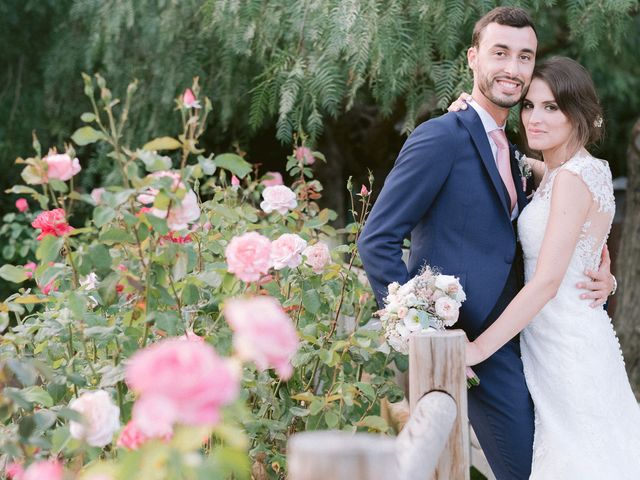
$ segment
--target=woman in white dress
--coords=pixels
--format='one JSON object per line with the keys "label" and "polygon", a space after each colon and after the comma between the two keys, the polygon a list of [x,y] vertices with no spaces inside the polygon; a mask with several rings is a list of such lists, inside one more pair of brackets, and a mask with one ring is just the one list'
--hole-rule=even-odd
{"label": "woman in white dress", "polygon": [[601,112],[593,84],[587,71],[572,59],[555,57],[536,67],[530,87],[522,103],[521,120],[529,150],[540,152],[544,162],[532,162],[542,180],[531,201],[518,218],[518,232],[524,255],[526,285],[494,323],[473,342],[467,344],[466,360],[469,367],[481,362],[520,332],[525,377],[535,406],[535,436],[531,479],[594,480],[640,480],[640,410],[628,381],[618,341],[607,313],[602,307],[590,308],[588,299],[581,299],[577,285],[584,277],[585,270],[597,270],[610,229],[615,208],[610,168],[607,163],[590,155],[584,147],[600,137],[602,124]]}

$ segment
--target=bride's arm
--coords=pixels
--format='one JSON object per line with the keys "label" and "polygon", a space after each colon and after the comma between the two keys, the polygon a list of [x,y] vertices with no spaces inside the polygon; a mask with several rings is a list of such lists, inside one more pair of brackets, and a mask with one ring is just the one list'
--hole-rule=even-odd
{"label": "bride's arm", "polygon": [[592,200],[589,190],[579,177],[570,172],[562,171],[555,176],[549,217],[534,276],[515,297],[496,321],[473,342],[467,344],[467,365],[474,365],[485,360],[522,330],[534,317],[548,301],[555,297],[573,255]]}
{"label": "bride's arm", "polygon": [[546,168],[543,161],[534,159],[526,156],[526,161],[533,174],[534,184],[536,188],[541,182],[545,172]]}

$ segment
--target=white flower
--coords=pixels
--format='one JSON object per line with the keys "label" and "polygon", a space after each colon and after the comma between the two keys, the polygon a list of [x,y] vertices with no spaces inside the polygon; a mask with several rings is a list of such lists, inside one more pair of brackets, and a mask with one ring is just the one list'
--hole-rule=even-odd
{"label": "white flower", "polygon": [[119,415],[119,409],[113,402],[109,393],[103,390],[97,390],[84,393],[78,398],[72,400],[69,405],[69,408],[78,412],[82,415],[83,419],[82,423],[74,421],[70,421],[70,433],[73,438],[84,440],[91,446],[104,447],[112,441],[114,433],[120,428]]}
{"label": "white flower", "polygon": [[271,213],[272,211],[276,211],[283,215],[297,206],[296,195],[291,189],[283,185],[278,185],[274,186],[270,186],[265,188],[262,194],[264,199],[259,206],[267,213]]}
{"label": "white flower", "polygon": [[[179,204],[175,204],[171,206],[167,220],[168,228],[174,231],[178,231],[188,228],[188,224],[198,220],[201,212],[198,203],[197,197],[193,190],[189,190]],[[153,207],[151,213],[158,218],[167,218],[167,210],[161,210]]]}
{"label": "white flower", "polygon": [[95,290],[97,287],[98,278],[95,272],[91,272],[85,277],[81,277],[79,282],[81,287],[82,287],[86,290]]}
{"label": "white flower", "polygon": [[445,326],[452,326],[458,320],[460,304],[454,300],[450,298],[445,296],[438,299],[435,303],[435,309],[436,313],[444,322]]}
{"label": "white flower", "polygon": [[388,287],[388,293],[391,295],[396,294],[398,291],[400,287],[400,284],[397,282],[392,282]]}
{"label": "white flower", "polygon": [[446,293],[456,300],[457,302],[461,303],[466,300],[466,296],[461,285],[459,281],[456,277],[448,275],[438,275],[436,278],[435,286],[439,289]]}
{"label": "white flower", "polygon": [[421,329],[419,314],[418,310],[411,308],[413,309],[409,309],[406,315],[403,319],[403,323],[406,328],[411,332],[417,331]]}

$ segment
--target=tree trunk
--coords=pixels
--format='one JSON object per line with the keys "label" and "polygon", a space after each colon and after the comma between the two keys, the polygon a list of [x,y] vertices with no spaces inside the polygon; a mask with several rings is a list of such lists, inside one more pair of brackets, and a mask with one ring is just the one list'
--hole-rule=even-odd
{"label": "tree trunk", "polygon": [[632,129],[627,161],[627,172],[628,182],[625,201],[625,214],[621,239],[621,245],[617,265],[619,288],[617,295],[615,322],[616,328],[621,344],[631,385],[634,389],[636,396],[640,398],[640,118]]}

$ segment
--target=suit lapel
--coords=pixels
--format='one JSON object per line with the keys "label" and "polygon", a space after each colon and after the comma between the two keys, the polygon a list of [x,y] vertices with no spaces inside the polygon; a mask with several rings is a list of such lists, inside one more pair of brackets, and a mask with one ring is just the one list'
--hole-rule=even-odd
{"label": "suit lapel", "polygon": [[480,154],[481,159],[490,177],[497,194],[500,199],[506,214],[510,216],[509,207],[506,189],[498,171],[484,127],[478,115],[472,107],[464,111],[457,112],[460,119],[469,132],[477,150]]}
{"label": "suit lapel", "polygon": [[525,194],[526,184],[523,190],[522,178],[520,175],[520,169],[517,160],[515,156],[516,149],[515,145],[510,144],[510,157],[512,174],[516,188],[517,196],[517,201],[519,209],[519,212],[521,212],[527,204],[526,193]]}

